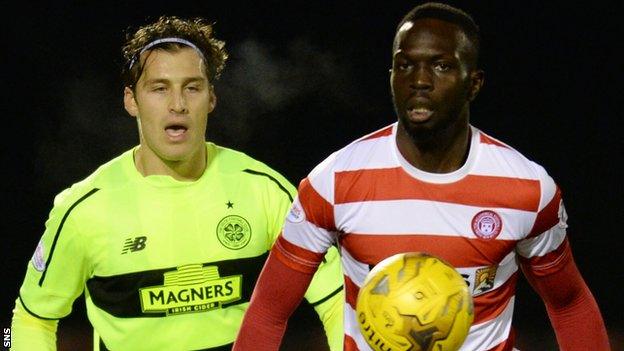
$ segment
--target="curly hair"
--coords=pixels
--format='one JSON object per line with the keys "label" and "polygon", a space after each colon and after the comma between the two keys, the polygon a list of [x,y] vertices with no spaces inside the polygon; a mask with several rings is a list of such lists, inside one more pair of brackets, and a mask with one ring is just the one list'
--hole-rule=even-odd
{"label": "curly hair", "polygon": [[[122,74],[123,82],[125,86],[133,88],[140,77],[144,68],[143,64],[139,58],[141,52],[146,45],[154,41],[163,38],[174,37],[187,40],[197,46],[204,56],[207,77],[211,83],[218,79],[225,66],[228,55],[224,47],[226,43],[213,37],[214,32],[212,24],[207,24],[203,18],[183,19],[174,16],[162,16],[155,22],[144,26],[132,33],[126,34],[126,42],[121,49],[125,62]],[[158,49],[173,51],[183,48],[185,44],[173,43],[156,44],[151,50]]]}

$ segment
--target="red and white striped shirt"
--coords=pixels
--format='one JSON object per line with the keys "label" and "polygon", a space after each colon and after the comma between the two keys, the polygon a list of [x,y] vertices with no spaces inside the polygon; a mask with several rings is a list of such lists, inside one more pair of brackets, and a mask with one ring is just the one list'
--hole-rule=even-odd
{"label": "red and white striped shirt", "polygon": [[469,284],[474,298],[475,318],[462,350],[511,350],[513,346],[511,327],[519,260],[545,272],[556,270],[566,246],[566,216],[559,190],[553,180],[542,167],[526,158],[514,149],[471,126],[471,144],[466,162],[459,170],[444,174],[432,174],[416,169],[403,158],[396,145],[396,123],[389,126],[355,141],[324,160],[300,183],[298,196],[287,218],[282,235],[276,243],[276,256],[289,267],[305,272],[313,272],[330,245],[338,244],[342,255],[346,294],[345,315],[345,350],[370,350],[359,330],[355,312],[357,294],[371,268],[380,261],[396,253],[412,251],[427,252],[441,257],[455,266]]}

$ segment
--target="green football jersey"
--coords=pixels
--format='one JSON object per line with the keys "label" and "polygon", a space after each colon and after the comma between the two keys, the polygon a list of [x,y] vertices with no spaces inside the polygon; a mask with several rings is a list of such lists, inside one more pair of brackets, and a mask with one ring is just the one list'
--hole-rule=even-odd
{"label": "green football jersey", "polygon": [[[235,339],[254,286],[272,245],[279,234],[296,190],[285,178],[264,164],[240,152],[207,143],[207,168],[198,180],[191,182],[178,181],[168,176],[142,176],[135,167],[132,149],[97,169],[92,175],[59,194],[56,198],[43,235],[29,265],[20,293],[20,301],[28,312],[40,318],[58,319],[68,315],[75,299],[84,291],[88,317],[96,332],[101,337],[100,348],[114,350],[170,350],[229,349]],[[342,289],[342,276],[337,250],[333,249],[326,257],[305,296],[310,303],[322,301]]]}

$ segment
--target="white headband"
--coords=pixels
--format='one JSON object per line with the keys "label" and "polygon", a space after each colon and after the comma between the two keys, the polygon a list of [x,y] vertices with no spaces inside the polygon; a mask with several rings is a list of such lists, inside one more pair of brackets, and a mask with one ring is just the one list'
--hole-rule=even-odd
{"label": "white headband", "polygon": [[176,43],[183,44],[192,48],[196,51],[201,58],[205,61],[205,57],[199,48],[191,42],[185,39],[174,37],[166,37],[168,38],[163,38],[155,40],[147,44],[143,48],[138,54],[134,56],[129,65],[128,69],[129,71],[144,52],[159,44],[164,43]]}

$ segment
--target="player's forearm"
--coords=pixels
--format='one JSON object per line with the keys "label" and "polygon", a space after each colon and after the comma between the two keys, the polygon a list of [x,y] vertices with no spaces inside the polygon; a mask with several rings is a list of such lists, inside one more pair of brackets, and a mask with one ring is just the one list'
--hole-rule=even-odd
{"label": "player's forearm", "polygon": [[265,351],[273,350],[278,351],[286,326],[286,321],[274,319],[264,309],[254,308],[253,310],[249,310],[245,317],[232,350],[234,351],[267,350]]}
{"label": "player's forearm", "polygon": [[232,351],[277,351],[281,342],[289,318],[301,301],[312,278],[312,274],[299,272],[285,265],[271,253],[263,269],[253,293],[250,303]]}
{"label": "player's forearm", "polygon": [[57,320],[46,320],[35,317],[26,311],[19,300],[16,300],[16,305],[13,311],[13,315],[11,327],[12,329],[12,345],[11,350],[20,351],[56,351],[56,333],[58,322]]}
{"label": "player's forearm", "polygon": [[547,306],[548,315],[555,331],[560,350],[565,351],[587,350],[606,351],[610,350],[608,338],[604,324],[598,306],[589,289],[585,286],[584,291],[579,294],[569,305],[561,308],[556,308],[551,306]]}
{"label": "player's forearm", "polygon": [[528,280],[544,301],[550,319],[556,334],[557,340],[561,350],[566,351],[577,351],[594,350],[599,351],[610,350],[608,336],[598,305],[578,270],[574,261],[570,247],[564,242],[565,248],[559,259],[551,268],[545,269],[523,265],[523,270]]}

